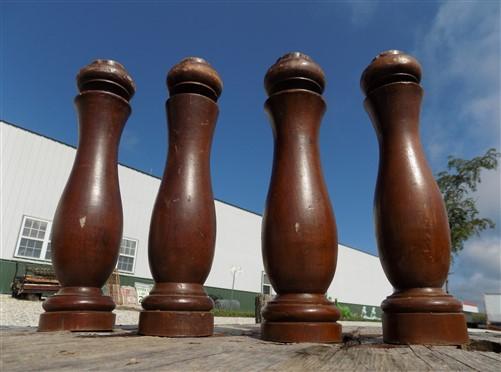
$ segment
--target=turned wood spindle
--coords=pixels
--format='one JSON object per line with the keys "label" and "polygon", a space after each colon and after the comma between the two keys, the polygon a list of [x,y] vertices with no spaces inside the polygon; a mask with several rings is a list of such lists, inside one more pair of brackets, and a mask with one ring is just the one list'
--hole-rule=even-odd
{"label": "turned wood spindle", "polygon": [[222,90],[222,82],[216,71],[203,59],[191,57],[183,60],[171,69],[167,77],[167,84],[170,94],[166,107],[168,119],[169,142],[167,163],[152,214],[149,238],[149,263],[155,284],[149,295],[143,300],[139,323],[139,333],[147,335],[179,337],[186,336],[210,336],[213,332],[213,301],[205,292],[203,285],[210,271],[214,254],[216,231],[216,216],[210,176],[210,155],[212,139],[218,114],[217,100]]}
{"label": "turned wood spindle", "polygon": [[450,263],[450,235],[446,211],[440,192],[425,158],[419,135],[419,116],[423,91],[420,85],[421,67],[416,59],[400,51],[390,50],[377,56],[362,74],[361,86],[366,96],[365,107],[372,121],[379,141],[380,161],[374,203],[375,227],[380,259],[386,275],[394,288],[394,293],[382,301],[384,342],[402,344],[462,344],[468,341],[466,325],[461,302],[444,292],[442,288],[447,277]]}
{"label": "turned wood spindle", "polygon": [[325,85],[325,76],[320,66],[304,54],[296,52],[287,54],[278,60],[268,71],[265,78],[265,87],[269,97],[264,106],[270,118],[275,143],[272,175],[262,225],[262,253],[266,272],[277,295],[263,310],[262,339],[280,342],[341,342],[341,326],[336,322],[340,315],[339,310],[326,298],[325,294],[334,276],[337,258],[337,234],[334,216],[322,173],[318,145],[318,137],[321,119],[327,107],[321,95]]}
{"label": "turned wood spindle", "polygon": [[121,64],[110,60],[97,60],[81,70],[76,78],[80,94],[74,99],[79,118],[79,142],[72,170],[56,210],[52,230],[52,260],[56,276],[61,285],[61,289],[42,304],[46,312],[40,315],[39,331],[101,331],[112,330],[116,316],[112,312],[115,306],[110,296],[104,296],[101,289],[116,266],[122,234],[123,214],[119,186],[117,162],[119,141],[124,126],[131,112],[129,102],[135,91],[134,82]]}

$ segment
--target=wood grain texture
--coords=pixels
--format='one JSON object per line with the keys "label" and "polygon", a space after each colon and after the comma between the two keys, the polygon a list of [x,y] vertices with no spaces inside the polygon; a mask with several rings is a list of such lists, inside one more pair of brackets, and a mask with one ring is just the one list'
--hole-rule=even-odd
{"label": "wood grain texture", "polygon": [[118,176],[118,147],[123,128],[131,112],[129,101],[134,93],[135,87],[134,83],[123,66],[117,62],[109,60],[97,60],[80,70],[77,81],[80,92],[75,99],[79,120],[79,141],[73,166],[55,213],[52,230],[52,262],[56,276],[62,287],[55,295],[48,298],[43,305],[46,312],[40,316],[39,330],[44,331],[73,330],[111,330],[116,316],[110,312],[116,307],[111,297],[103,295],[101,289],[111,274],[117,262],[122,235],[123,215]]}
{"label": "wood grain texture", "polygon": [[[500,354],[496,352],[467,350],[452,346],[394,345],[381,343],[381,328],[344,326],[344,342],[339,344],[321,344],[305,343],[285,344],[260,340],[259,325],[216,326],[214,338],[162,338],[138,335],[136,329],[126,327],[107,333],[54,332],[50,334],[37,332],[34,328],[2,329],[0,333],[2,348],[0,359],[0,369],[5,371],[74,370],[116,371],[121,370],[204,371],[208,370],[221,371],[308,371],[312,370],[325,371],[343,370],[352,371],[501,371]],[[501,333],[474,334],[480,340],[492,339],[501,342]]]}
{"label": "wood grain texture", "polygon": [[262,326],[264,339],[276,341],[303,342],[339,342],[341,337],[341,326],[336,323],[340,315],[339,310],[324,296],[334,276],[337,260],[337,233],[334,215],[323,176],[318,146],[318,139],[321,120],[327,106],[321,95],[326,81],[321,67],[304,54],[296,52],[287,54],[270,67],[265,78],[265,87],[269,95],[264,107],[270,119],[274,137],[274,148],[273,169],[262,224],[262,251],[265,270],[277,295],[273,300],[268,302],[262,313],[264,319]]}
{"label": "wood grain texture", "polygon": [[142,303],[144,310],[140,313],[139,328],[141,333],[147,335],[180,337],[187,336],[210,336],[213,330],[213,302],[206,294],[203,285],[210,271],[214,255],[216,232],[216,215],[210,175],[210,156],[212,140],[218,114],[217,100],[222,89],[222,82],[217,73],[207,62],[200,58],[192,57],[182,60],[168,72],[167,83],[170,94],[166,107],[168,119],[169,141],[168,155],[162,180],[152,213],[148,245],[149,264],[156,285]]}
{"label": "wood grain texture", "polygon": [[362,74],[361,85],[366,95],[365,107],[372,121],[379,143],[379,168],[374,200],[374,219],[379,255],[385,274],[396,291],[382,302],[384,339],[388,342],[407,344],[412,343],[453,345],[460,345],[468,341],[465,319],[461,302],[444,292],[442,288],[448,274],[451,253],[450,234],[445,206],[440,192],[424,154],[419,135],[419,119],[423,90],[420,84],[421,66],[416,59],[400,51],[391,50],[382,53],[373,60]]}

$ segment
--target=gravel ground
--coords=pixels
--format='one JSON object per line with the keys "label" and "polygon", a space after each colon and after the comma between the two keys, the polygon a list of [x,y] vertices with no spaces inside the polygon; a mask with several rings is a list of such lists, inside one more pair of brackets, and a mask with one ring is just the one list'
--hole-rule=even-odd
{"label": "gravel ground", "polygon": [[[17,326],[21,327],[34,326],[38,326],[39,315],[44,311],[42,307],[42,301],[35,301],[21,300],[13,298],[9,295],[0,295],[0,326],[7,327]],[[129,307],[122,309],[119,307],[113,311],[117,314],[116,325],[137,325],[139,316],[140,306],[136,309]],[[215,317],[215,325],[230,324],[255,324],[254,318],[224,317]]]}

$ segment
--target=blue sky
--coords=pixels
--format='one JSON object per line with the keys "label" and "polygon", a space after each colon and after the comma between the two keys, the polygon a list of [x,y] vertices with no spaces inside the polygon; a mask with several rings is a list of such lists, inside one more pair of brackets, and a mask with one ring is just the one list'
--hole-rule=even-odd
{"label": "blue sky", "polygon": [[[80,68],[97,58],[115,59],[123,63],[136,82],[137,92],[132,101],[133,112],[126,126],[121,142],[120,162],[158,176],[162,175],[166,153],[166,129],[164,103],[167,96],[165,77],[169,68],[186,56],[202,56],[217,69],[224,82],[211,162],[215,197],[258,213],[263,210],[272,164],[272,133],[263,109],[265,98],[263,77],[270,65],[287,51],[301,51],[309,55],[324,68],[327,78],[325,97],[328,107],[322,126],[320,144],[324,173],[336,215],[340,243],[375,254],[377,250],[373,231],[372,206],[378,159],[378,151],[375,133],[364,109],[359,80],[362,71],[376,54],[386,49],[400,49],[414,55],[423,64],[425,97],[422,114],[421,131],[426,154],[435,173],[445,168],[448,154],[466,158],[483,153],[490,147],[500,148],[500,5],[498,1],[407,1],[308,2],[112,1],[15,1],[1,4],[2,27],[1,118],[73,145],[77,143],[76,117],[72,102],[76,93],[75,76]],[[476,196],[482,213],[498,222],[496,229],[470,241],[462,255],[456,261],[450,287],[460,296],[479,301],[481,291],[500,291],[500,196],[499,171],[483,174],[484,181]]]}

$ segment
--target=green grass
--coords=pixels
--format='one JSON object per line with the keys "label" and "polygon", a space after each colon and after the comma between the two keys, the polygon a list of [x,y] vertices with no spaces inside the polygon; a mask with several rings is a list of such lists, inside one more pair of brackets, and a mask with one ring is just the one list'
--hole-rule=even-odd
{"label": "green grass", "polygon": [[253,318],[255,316],[254,312],[250,311],[234,310],[214,309],[213,308],[212,312],[214,316],[219,317],[249,317]]}
{"label": "green grass", "polygon": [[352,313],[349,307],[338,303],[336,307],[340,310],[341,314],[340,320],[356,321],[360,321],[365,320],[361,316]]}

